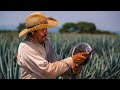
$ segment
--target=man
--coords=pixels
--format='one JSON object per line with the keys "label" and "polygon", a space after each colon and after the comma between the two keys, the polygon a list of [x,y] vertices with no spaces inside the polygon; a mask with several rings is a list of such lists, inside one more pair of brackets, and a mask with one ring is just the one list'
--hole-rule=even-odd
{"label": "man", "polygon": [[61,76],[71,68],[72,68],[73,72],[78,72],[74,70],[75,65],[77,65],[81,63],[85,62],[86,58],[85,55],[88,54],[89,54],[89,52],[85,52],[76,54],[70,57],[64,59],[60,59],[58,55],[57,55],[52,47],[51,41],[47,39],[47,37],[48,33],[47,28],[49,28],[57,26],[58,23],[56,19],[49,17],[48,18],[43,14],[39,12],[35,12],[26,17],[25,21],[26,27],[27,28],[23,30],[19,33],[19,37],[21,37],[25,35],[27,35],[24,41],[20,43],[18,50],[17,60],[19,65],[20,65],[20,72],[21,79],[55,79],[56,77],[61,75]]}

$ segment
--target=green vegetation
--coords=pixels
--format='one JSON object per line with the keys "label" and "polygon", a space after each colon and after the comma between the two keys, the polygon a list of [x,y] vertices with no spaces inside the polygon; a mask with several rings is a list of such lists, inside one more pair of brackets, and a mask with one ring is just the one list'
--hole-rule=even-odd
{"label": "green vegetation", "polygon": [[[53,41],[53,47],[54,47],[56,52],[63,58],[69,57],[71,54],[72,49],[77,43],[81,42],[85,42],[91,45],[92,48],[96,48],[96,50],[94,54],[92,59],[89,61],[87,65],[83,66],[83,68],[81,74],[79,75],[79,79],[120,79],[120,45],[119,40],[120,42],[120,36],[116,35],[106,35],[100,34],[102,35],[94,34],[72,34],[54,34],[50,33],[48,37]],[[19,67],[17,63],[16,62],[16,55],[19,43],[24,39],[22,38],[18,39],[18,32],[10,32],[8,33],[0,33],[0,78],[3,79],[18,79],[19,77]]]}
{"label": "green vegetation", "polygon": [[19,23],[18,28],[17,26],[18,32],[19,32],[24,29],[26,28],[25,23]]}
{"label": "green vegetation", "polygon": [[81,33],[85,33],[98,34],[116,34],[108,31],[103,30],[105,31],[101,30],[98,30],[95,24],[90,22],[77,22],[79,23],[67,22],[69,23],[65,23],[59,31],[61,33],[74,33],[72,32]]}
{"label": "green vegetation", "polygon": [[18,33],[14,32],[9,32],[7,33],[0,33],[0,78],[5,79],[18,79],[19,77],[19,67],[16,62],[16,53],[18,46],[19,43],[17,42],[20,41],[16,38],[16,34]]}

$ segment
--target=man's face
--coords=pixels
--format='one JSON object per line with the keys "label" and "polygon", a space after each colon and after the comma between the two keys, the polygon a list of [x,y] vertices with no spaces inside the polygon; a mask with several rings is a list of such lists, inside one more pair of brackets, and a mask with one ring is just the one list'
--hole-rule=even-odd
{"label": "man's face", "polygon": [[46,40],[48,33],[47,28],[43,28],[45,29],[36,30],[38,31],[34,32],[34,38],[38,43],[42,43]]}

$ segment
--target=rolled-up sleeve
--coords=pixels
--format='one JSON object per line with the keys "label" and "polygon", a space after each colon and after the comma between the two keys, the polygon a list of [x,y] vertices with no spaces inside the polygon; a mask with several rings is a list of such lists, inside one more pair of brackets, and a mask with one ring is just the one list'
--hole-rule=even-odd
{"label": "rolled-up sleeve", "polygon": [[62,59],[62,60],[51,63],[50,63],[39,55],[35,50],[30,47],[26,45],[24,45],[21,49],[21,58],[24,63],[28,69],[32,71],[32,72],[41,77],[44,79],[53,79],[65,72],[71,67],[72,67],[73,63],[73,61],[71,57],[65,58],[67,59]]}

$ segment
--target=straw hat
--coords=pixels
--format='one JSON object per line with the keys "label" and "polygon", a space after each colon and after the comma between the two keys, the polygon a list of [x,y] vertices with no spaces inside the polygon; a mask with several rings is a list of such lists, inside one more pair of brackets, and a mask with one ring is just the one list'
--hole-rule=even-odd
{"label": "straw hat", "polygon": [[25,21],[26,29],[22,30],[19,34],[19,38],[20,37],[28,33],[33,31],[38,30],[45,28],[49,28],[54,27],[58,25],[58,21],[55,19],[51,17],[45,17],[45,15],[40,12],[35,12],[26,17]]}

